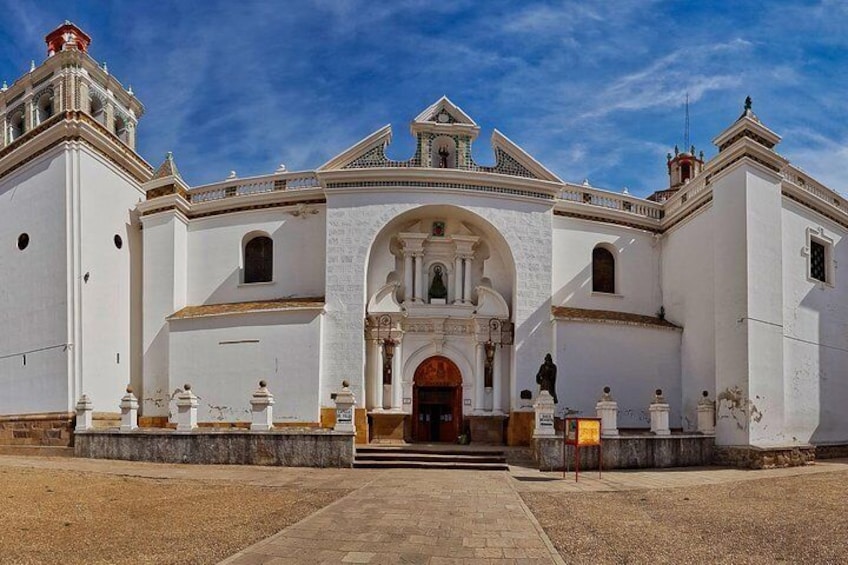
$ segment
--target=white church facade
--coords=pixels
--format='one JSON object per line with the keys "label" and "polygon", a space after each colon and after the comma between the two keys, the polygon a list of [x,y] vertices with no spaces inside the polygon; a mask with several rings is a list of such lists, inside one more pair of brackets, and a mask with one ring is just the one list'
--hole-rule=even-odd
{"label": "white church facade", "polygon": [[184,182],[171,155],[154,169],[135,150],[136,129],[144,110],[138,99],[86,53],[90,38],[68,22],[47,35],[49,57],[0,94],[0,444],[69,444],[75,403],[85,393],[103,423],[112,419],[129,382],[140,400],[141,425],[161,428],[174,421],[174,395],[187,382],[200,398],[199,419],[204,425],[242,425],[250,420],[250,395],[261,378],[276,396],[276,426],[332,426],[333,396],[345,379],[356,396],[357,441],[451,442],[468,432],[471,440],[522,445],[532,437],[538,370],[548,352],[557,366],[557,414],[592,416],[604,385],[618,402],[620,428],[647,429],[650,397],[660,388],[671,408],[671,428],[691,433],[704,392],[716,403],[716,445],[752,448],[848,445],[848,280],[837,267],[848,264],[848,200],[813,179],[774,150],[781,139],[747,107],[714,141],[718,152],[707,160],[692,147],[668,156],[669,186],[646,199],[562,180],[498,131],[493,132],[494,166],[475,164],[471,149],[481,130],[471,117],[444,97],[413,119],[414,156],[395,162],[384,153],[393,131],[385,126],[313,171],[286,171],[192,187]]}

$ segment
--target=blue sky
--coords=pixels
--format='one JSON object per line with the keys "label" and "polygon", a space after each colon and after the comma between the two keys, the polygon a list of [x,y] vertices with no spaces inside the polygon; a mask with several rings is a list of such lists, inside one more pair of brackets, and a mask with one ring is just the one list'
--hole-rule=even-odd
{"label": "blue sky", "polygon": [[495,126],[565,180],[579,181],[587,176],[594,186],[646,195],[667,185],[665,154],[683,141],[685,93],[690,93],[691,141],[709,156],[716,154],[710,140],[740,115],[745,95],[751,95],[759,119],[785,138],[777,149],[800,167],[843,194],[848,186],[848,83],[848,3],[832,1],[799,2],[611,1],[606,2],[422,1],[193,1],[122,2],[59,0],[0,0],[0,80],[11,82],[45,57],[44,35],[68,18],[92,36],[90,54],[126,85],[130,84],[147,109],[139,126],[139,152],[155,167],[171,149],[185,178],[192,186],[223,179],[232,168],[242,177],[273,172],[281,162],[291,170],[313,169],[386,123],[392,123],[395,136],[388,152],[392,158],[407,159],[413,148],[407,125],[414,116],[445,93],[483,128],[473,151],[479,164],[492,163],[489,135]]}

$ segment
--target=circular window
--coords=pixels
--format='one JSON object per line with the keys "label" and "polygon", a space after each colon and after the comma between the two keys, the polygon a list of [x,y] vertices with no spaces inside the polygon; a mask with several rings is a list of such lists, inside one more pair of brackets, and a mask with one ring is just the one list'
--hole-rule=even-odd
{"label": "circular window", "polygon": [[117,249],[121,249],[123,244],[123,243],[122,239],[120,235],[116,234],[114,237],[114,243]]}
{"label": "circular window", "polygon": [[23,250],[28,246],[29,242],[29,237],[27,233],[24,233],[20,234],[17,241],[17,245],[19,250]]}

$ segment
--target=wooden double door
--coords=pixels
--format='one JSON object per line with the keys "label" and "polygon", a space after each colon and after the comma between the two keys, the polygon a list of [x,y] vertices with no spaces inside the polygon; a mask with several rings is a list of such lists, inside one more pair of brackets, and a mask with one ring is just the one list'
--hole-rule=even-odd
{"label": "wooden double door", "polygon": [[413,440],[419,442],[455,442],[460,434],[462,419],[462,378],[458,367],[446,357],[435,356],[427,359],[415,370],[413,390],[413,423],[412,430]]}

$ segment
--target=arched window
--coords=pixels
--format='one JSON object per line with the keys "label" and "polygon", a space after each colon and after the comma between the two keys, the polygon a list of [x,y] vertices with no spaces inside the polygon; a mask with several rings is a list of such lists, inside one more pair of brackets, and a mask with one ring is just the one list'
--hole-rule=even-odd
{"label": "arched window", "polygon": [[105,125],[105,107],[104,100],[97,95],[93,93],[90,97],[90,115],[96,120],[101,123]]}
{"label": "arched window", "polygon": [[115,134],[122,141],[126,144],[128,144],[128,121],[124,117],[120,115],[116,115],[114,120]]}
{"label": "arched window", "polygon": [[603,247],[597,247],[593,250],[592,257],[592,290],[595,292],[615,294],[615,259],[611,251]]}
{"label": "arched window", "polygon": [[259,236],[253,238],[246,243],[244,250],[244,283],[249,283],[268,282],[272,281],[273,269],[273,243],[272,239],[266,236]]}
{"label": "arched window", "polygon": [[52,89],[47,89],[38,96],[36,104],[36,125],[43,123],[54,114],[54,95]]}
{"label": "arched window", "polygon": [[16,140],[26,132],[25,113],[23,108],[19,108],[12,112],[11,112],[9,120],[9,129],[8,136],[9,142]]}

